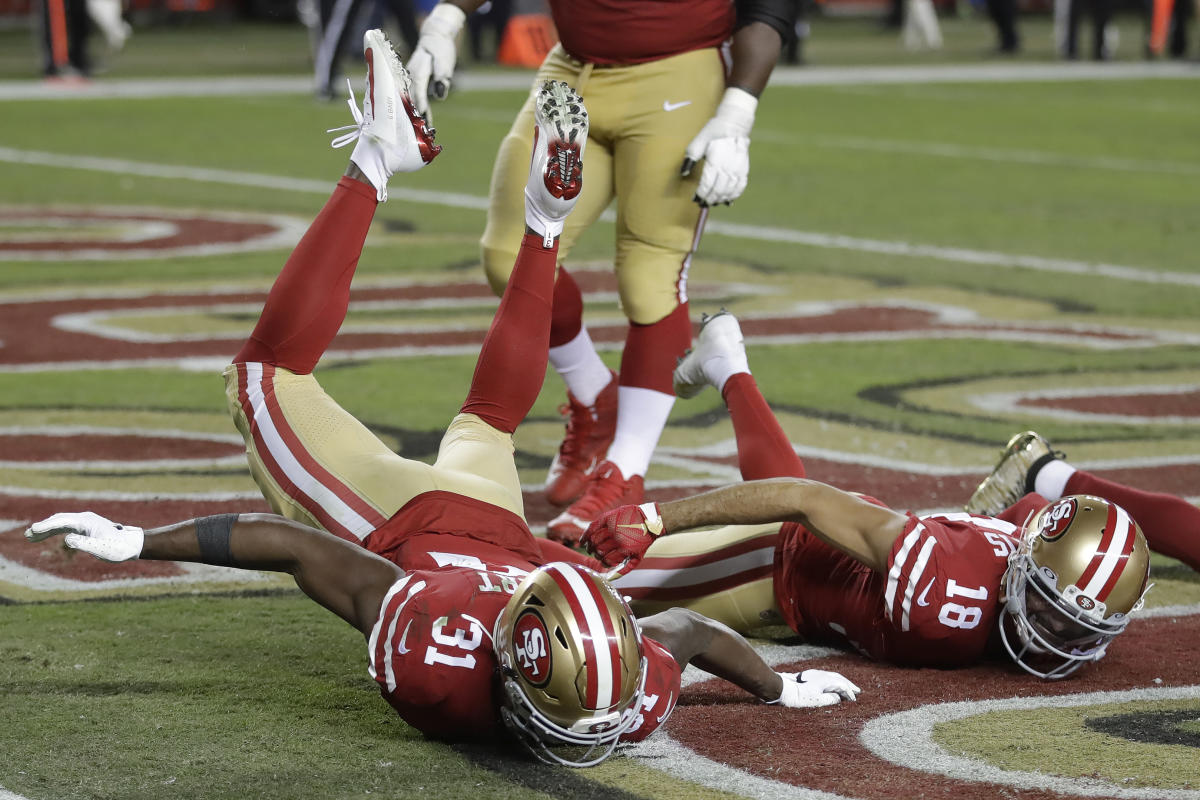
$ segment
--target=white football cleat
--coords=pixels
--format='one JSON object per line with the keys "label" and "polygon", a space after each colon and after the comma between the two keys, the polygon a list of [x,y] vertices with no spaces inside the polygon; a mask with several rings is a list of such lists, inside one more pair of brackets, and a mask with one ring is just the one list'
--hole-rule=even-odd
{"label": "white football cleat", "polygon": [[411,98],[411,81],[398,56],[381,30],[373,29],[364,34],[364,56],[367,66],[365,91],[361,113],[356,104],[352,87],[348,103],[356,124],[333,129],[327,132],[350,131],[335,138],[331,146],[338,148],[357,142],[351,158],[377,189],[377,197],[381,202],[387,199],[387,179],[394,173],[416,171],[432,161],[442,148],[434,142],[435,132],[415,110]]}
{"label": "white football cleat", "polygon": [[735,316],[723,309],[713,316],[703,315],[700,329],[694,346],[679,362],[673,373],[673,386],[676,396],[683,399],[694,397],[710,384],[720,390],[731,375],[742,372],[750,373],[741,328]]}
{"label": "white football cleat", "polygon": [[564,221],[571,211],[582,188],[583,155],[588,136],[588,116],[581,97],[563,81],[546,81],[535,98],[535,128],[529,176],[525,190],[526,221],[530,228],[542,234],[545,248],[551,247],[554,239],[561,234]]}
{"label": "white football cleat", "polygon": [[964,507],[968,513],[990,516],[995,516],[1014,504],[1032,490],[1028,483],[1029,471],[1039,462],[1055,458],[1062,458],[1063,454],[1052,449],[1048,440],[1033,430],[1015,434],[1007,444],[991,474],[981,482]]}

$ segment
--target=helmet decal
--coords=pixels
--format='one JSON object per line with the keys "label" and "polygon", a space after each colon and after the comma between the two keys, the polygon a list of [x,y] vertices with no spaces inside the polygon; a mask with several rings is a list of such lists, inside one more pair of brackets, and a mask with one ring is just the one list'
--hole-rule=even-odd
{"label": "helmet decal", "polygon": [[581,632],[586,655],[585,666],[587,673],[585,706],[594,709],[605,709],[620,701],[620,677],[622,669],[620,653],[616,645],[616,635],[609,615],[603,612],[604,603],[595,584],[582,578],[578,572],[563,563],[547,564],[547,571],[562,591],[576,618],[585,622]]}
{"label": "helmet decal", "polygon": [[1066,497],[1042,513],[1037,533],[1042,539],[1048,542],[1054,541],[1064,535],[1069,528],[1076,514],[1078,506],[1074,497]]}
{"label": "helmet decal", "polygon": [[545,686],[551,678],[552,661],[549,654],[548,643],[549,635],[541,615],[536,610],[525,610],[514,624],[512,645],[518,670],[529,683],[536,687]]}
{"label": "helmet decal", "polygon": [[1135,530],[1132,522],[1125,510],[1114,504],[1109,504],[1108,515],[1100,545],[1077,583],[1082,593],[1104,603],[1127,565],[1135,543]]}

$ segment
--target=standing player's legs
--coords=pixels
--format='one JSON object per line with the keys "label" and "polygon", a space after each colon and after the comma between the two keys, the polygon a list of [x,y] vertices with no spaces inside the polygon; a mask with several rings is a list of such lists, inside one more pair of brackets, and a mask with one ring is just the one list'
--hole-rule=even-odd
{"label": "standing player's legs", "polygon": [[407,499],[429,487],[428,466],[398,457],[323,391],[310,372],[342,324],[348,307],[350,284],[379,198],[386,195],[387,179],[394,173],[419,169],[440,151],[409,101],[407,75],[379,30],[365,36],[368,71],[368,96],[364,99],[363,120],[348,137],[340,137],[335,144],[357,140],[347,172],[286,263],[269,294],[261,318],[225,374],[227,403],[246,444],[252,475],[277,513],[324,529],[358,543],[391,516]]}
{"label": "standing player's legs", "polygon": [[[555,505],[565,505],[581,494],[589,472],[606,452],[615,432],[617,395],[616,375],[599,357],[584,324],[582,291],[571,275],[560,266],[555,284],[548,360],[567,385],[566,435],[552,462],[546,482],[546,498]],[[498,295],[503,292],[525,224],[521,201],[529,173],[529,159],[533,141],[534,97],[531,93],[500,146],[490,186],[487,224],[481,240],[482,260],[489,283]],[[597,220],[612,198],[611,156],[603,119],[592,109],[591,85],[592,67],[570,59],[558,46],[551,51],[538,72],[534,91],[546,79],[565,81],[584,97],[589,106],[588,178],[561,237],[559,259],[566,258],[578,237]]]}
{"label": "standing player's legs", "polygon": [[706,49],[628,67],[595,70],[590,78],[589,95],[597,117],[610,126],[604,133],[612,142],[614,190],[617,198],[616,251],[615,267],[621,304],[630,324],[621,362],[615,435],[603,462],[594,469],[582,495],[548,526],[551,537],[575,543],[592,519],[607,509],[642,500],[644,476],[674,402],[670,374],[692,338],[687,305],[687,274],[708,213],[693,201],[698,175],[684,179],[678,174],[685,150],[695,133],[710,119],[725,87],[725,69],[718,50]]}

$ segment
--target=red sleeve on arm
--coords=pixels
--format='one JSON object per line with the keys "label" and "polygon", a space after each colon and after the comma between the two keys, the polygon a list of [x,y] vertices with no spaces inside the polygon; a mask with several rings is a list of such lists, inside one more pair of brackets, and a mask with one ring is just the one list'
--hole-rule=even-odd
{"label": "red sleeve on arm", "polygon": [[641,741],[660,727],[670,716],[678,702],[681,686],[681,669],[668,649],[653,639],[643,638],[644,652],[647,659],[647,675],[645,683],[643,700],[638,719],[621,737],[621,741]]}

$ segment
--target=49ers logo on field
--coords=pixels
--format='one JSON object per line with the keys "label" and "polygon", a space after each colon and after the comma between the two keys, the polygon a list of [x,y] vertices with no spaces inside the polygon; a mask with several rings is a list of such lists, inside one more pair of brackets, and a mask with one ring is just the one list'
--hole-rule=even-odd
{"label": "49ers logo on field", "polygon": [[544,686],[550,679],[551,662],[548,650],[548,634],[544,623],[537,611],[527,610],[518,619],[514,627],[513,648],[518,668],[525,679],[536,687]]}
{"label": "49ers logo on field", "polygon": [[1045,541],[1053,541],[1061,537],[1069,527],[1077,512],[1077,504],[1075,498],[1064,498],[1044,512],[1039,523],[1038,535]]}

